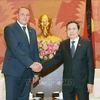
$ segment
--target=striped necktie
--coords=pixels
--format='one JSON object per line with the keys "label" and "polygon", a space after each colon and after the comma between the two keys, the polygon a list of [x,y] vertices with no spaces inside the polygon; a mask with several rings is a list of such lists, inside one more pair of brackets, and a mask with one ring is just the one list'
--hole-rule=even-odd
{"label": "striped necktie", "polygon": [[72,41],[71,53],[73,59],[74,56],[75,50],[75,44],[74,46],[75,41]]}
{"label": "striped necktie", "polygon": [[26,27],[24,25],[22,28],[24,32],[26,38],[29,44],[29,42],[28,37],[26,31]]}

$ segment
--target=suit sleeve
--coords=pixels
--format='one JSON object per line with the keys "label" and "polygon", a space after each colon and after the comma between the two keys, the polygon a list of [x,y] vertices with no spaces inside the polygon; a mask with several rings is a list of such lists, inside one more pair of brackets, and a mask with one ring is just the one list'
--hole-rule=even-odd
{"label": "suit sleeve", "polygon": [[23,65],[25,65],[28,69],[29,67],[33,62],[31,58],[30,58],[19,48],[18,41],[17,41],[15,36],[11,27],[7,26],[6,28],[5,26],[4,32],[4,36],[6,43],[7,47],[14,56],[17,60],[18,59]]}
{"label": "suit sleeve", "polygon": [[42,69],[43,72],[53,67],[57,64],[61,62],[63,59],[62,52],[61,43],[59,47],[59,48],[56,53],[54,57],[51,59],[47,61],[42,64],[43,66],[43,71]]}
{"label": "suit sleeve", "polygon": [[94,65],[93,52],[92,45],[91,41],[89,41],[88,50],[87,49],[88,62],[88,83],[90,84],[94,84]]}
{"label": "suit sleeve", "polygon": [[[35,41],[35,45],[34,43],[35,47],[35,48],[34,52],[35,50],[34,55],[35,55],[34,58],[34,62],[39,62],[40,63],[39,53],[38,44],[37,46],[38,42],[37,44],[37,38],[35,33],[35,38],[36,36]],[[40,75],[40,72],[33,72],[33,75]]]}

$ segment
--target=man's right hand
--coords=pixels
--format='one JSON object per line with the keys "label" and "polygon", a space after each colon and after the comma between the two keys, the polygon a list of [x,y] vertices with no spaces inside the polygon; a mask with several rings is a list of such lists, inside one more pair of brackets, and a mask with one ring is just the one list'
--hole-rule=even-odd
{"label": "man's right hand", "polygon": [[39,62],[34,62],[30,67],[30,69],[31,67],[34,72],[39,72],[44,68],[42,66]]}

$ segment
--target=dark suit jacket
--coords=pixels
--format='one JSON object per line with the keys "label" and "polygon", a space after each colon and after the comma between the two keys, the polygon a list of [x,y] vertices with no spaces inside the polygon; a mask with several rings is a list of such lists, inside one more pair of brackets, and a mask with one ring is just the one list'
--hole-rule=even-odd
{"label": "dark suit jacket", "polygon": [[[36,33],[34,29],[28,26],[28,28],[30,39],[30,45],[28,42],[23,31],[17,22],[14,23],[5,27],[4,32],[4,37],[6,42],[7,48],[6,50],[4,62],[2,71],[3,73],[8,75],[15,76],[19,77],[22,76],[26,69],[28,69],[32,63],[36,61],[37,62],[39,62],[38,47],[37,42]],[[34,75],[34,72],[33,73]]]}
{"label": "dark suit jacket", "polygon": [[[43,64],[43,71],[47,70],[53,66],[54,66],[61,61],[63,61],[64,65],[63,76],[63,86],[67,86],[74,85],[77,87],[80,87],[88,85],[86,84],[88,83],[93,84],[94,78],[94,64],[93,55],[91,41],[86,39],[84,39],[80,37],[79,40],[76,50],[75,54],[73,58],[71,57],[70,46],[70,39],[65,40],[62,42],[61,43],[59,48],[56,54],[52,59],[48,61]],[[58,74],[59,76],[59,73]]]}

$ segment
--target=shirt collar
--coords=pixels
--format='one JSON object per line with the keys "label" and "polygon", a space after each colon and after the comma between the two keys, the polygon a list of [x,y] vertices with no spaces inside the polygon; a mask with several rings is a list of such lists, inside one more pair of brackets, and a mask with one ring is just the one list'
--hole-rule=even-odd
{"label": "shirt collar", "polygon": [[70,42],[75,41],[75,42],[79,40],[79,35],[76,39],[72,40],[70,38]]}
{"label": "shirt collar", "polygon": [[17,23],[18,23],[22,29],[23,26],[27,27],[27,25],[25,25],[21,24],[17,19]]}

